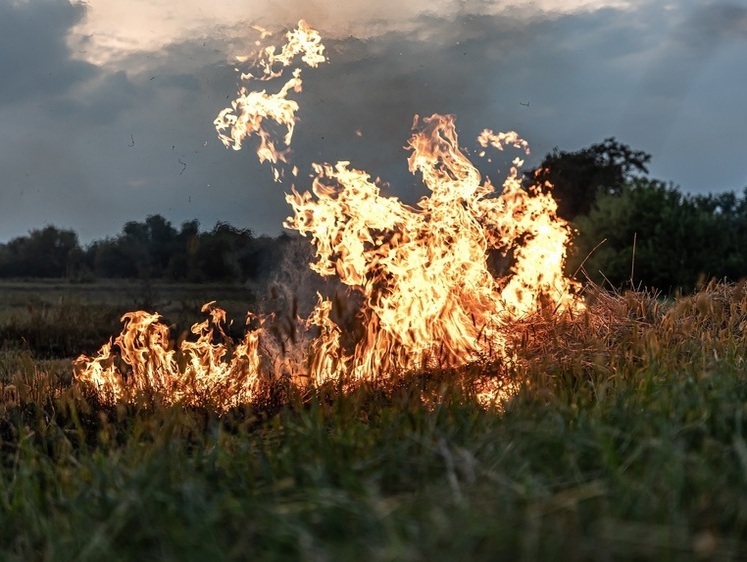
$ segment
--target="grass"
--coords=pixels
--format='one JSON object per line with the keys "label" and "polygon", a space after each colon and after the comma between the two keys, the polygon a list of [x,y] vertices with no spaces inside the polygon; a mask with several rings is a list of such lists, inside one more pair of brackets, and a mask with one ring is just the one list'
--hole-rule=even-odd
{"label": "grass", "polygon": [[429,372],[412,376],[396,384],[371,384],[344,395],[329,387],[304,395],[279,385],[264,403],[220,416],[205,409],[108,407],[71,382],[67,358],[39,359],[33,349],[8,347],[0,357],[0,486],[0,560],[228,560],[235,559],[282,560],[723,560],[747,558],[747,380],[743,353],[747,347],[747,286],[717,284],[667,303],[644,291],[617,295],[592,290],[588,313],[572,319],[536,319],[516,328],[514,344],[522,361],[523,389],[501,408],[485,408],[476,403],[475,380],[501,374],[497,365],[475,365],[457,372]]}
{"label": "grass", "polygon": [[220,305],[237,321],[237,327],[242,327],[245,313],[255,304],[256,298],[254,291],[239,285],[201,284],[171,284],[157,281],[149,282],[126,280],[102,280],[95,283],[75,284],[57,281],[0,281],[0,350],[26,349],[41,358],[74,357],[82,353],[93,354],[108,338],[121,330],[120,318],[125,312],[140,309],[163,314],[167,322],[182,330],[186,330],[194,323],[205,319],[200,313],[201,305],[220,296]]}

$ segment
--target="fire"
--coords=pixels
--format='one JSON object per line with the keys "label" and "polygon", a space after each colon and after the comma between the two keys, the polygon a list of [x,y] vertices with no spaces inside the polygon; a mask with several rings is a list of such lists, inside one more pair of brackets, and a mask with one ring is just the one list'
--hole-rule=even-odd
{"label": "fire", "polygon": [[[73,363],[77,379],[94,387],[103,399],[111,402],[134,399],[140,392],[159,396],[167,403],[185,403],[191,405],[210,404],[224,409],[250,402],[258,389],[259,359],[258,349],[260,329],[249,330],[242,341],[233,350],[223,329],[226,320],[224,311],[211,302],[204,305],[201,311],[209,313],[210,318],[192,326],[191,331],[197,338],[195,342],[183,341],[176,350],[170,347],[169,328],[160,321],[160,315],[139,311],[126,313],[122,318],[124,325],[123,331],[113,342],[120,349],[120,358],[114,355],[111,341],[103,346],[96,357],[91,360],[83,354]],[[118,360],[127,365],[128,377],[123,376],[123,369],[117,364]]]}
{"label": "fire", "polygon": [[[307,339],[301,357],[282,358],[297,378],[317,385],[330,380],[356,381],[387,377],[430,367],[453,368],[484,359],[513,362],[507,336],[514,323],[538,313],[554,314],[583,309],[577,285],[562,273],[571,228],[556,214],[557,206],[547,189],[522,186],[518,171],[524,160],[517,156],[500,190],[479,172],[459,146],[454,116],[435,114],[429,117],[414,117],[413,133],[407,144],[409,171],[420,176],[431,194],[412,206],[382,194],[382,187],[364,171],[354,169],[349,162],[316,165],[310,191],[300,192],[293,186],[286,198],[294,213],[283,225],[311,238],[316,254],[311,269],[322,276],[335,276],[359,295],[362,305],[356,316],[363,330],[356,343],[343,345],[343,329],[332,320],[333,303],[321,297],[306,323]],[[119,368],[110,341],[93,360],[83,356],[76,361],[76,376],[112,400],[128,399],[138,392],[155,390],[169,402],[194,403],[210,395],[224,408],[251,401],[264,376],[258,342],[266,336],[261,328],[249,331],[243,341],[230,351],[221,327],[226,317],[220,309],[206,304],[212,320],[193,326],[196,342],[183,342],[178,349],[169,349],[168,330],[157,317],[140,311],[124,315],[124,332],[114,341],[127,368]],[[276,181],[283,177],[276,164],[287,161],[299,104],[286,96],[301,91],[301,69],[296,67],[277,93],[240,89],[236,100],[215,119],[217,133],[226,146],[238,150],[248,136],[258,137],[257,158],[272,165]],[[244,73],[241,79],[266,81],[281,78],[297,58],[312,68],[326,60],[320,35],[301,20],[297,29],[287,33],[285,45],[278,51],[274,46],[261,49],[252,72]],[[501,133],[485,130],[478,137],[482,157],[488,149],[514,149],[529,155],[529,145],[514,132]],[[486,385],[478,394],[484,402],[494,402],[502,385]],[[491,271],[490,255],[502,256],[506,271]],[[272,132],[272,122],[285,131],[280,149]]]}
{"label": "fire", "polygon": [[[317,260],[310,267],[322,276],[335,276],[363,295],[361,314],[367,334],[350,355],[334,349],[348,375],[357,380],[432,366],[456,367],[488,356],[510,358],[504,335],[514,321],[544,310],[572,310],[581,304],[574,296],[575,285],[562,272],[570,227],[557,217],[555,200],[536,189],[524,190],[517,175],[521,160],[517,158],[499,194],[460,150],[453,116],[434,115],[425,119],[415,118],[413,134],[408,144],[410,172],[419,173],[432,195],[422,198],[415,208],[381,195],[379,186],[365,172],[352,169],[348,162],[317,166],[311,192],[294,192],[286,197],[295,214],[284,225],[312,238]],[[480,139],[501,149],[510,145],[527,150],[527,144],[513,132],[497,135],[485,130]],[[513,251],[513,265],[504,277],[496,278],[489,269],[488,254],[492,251],[506,255]],[[330,318],[318,308],[315,316],[324,327]],[[332,373],[312,373],[314,380],[326,380]]]}
{"label": "fire", "polygon": [[[260,162],[271,162],[276,181],[280,179],[282,171],[277,165],[281,162],[286,162],[294,130],[296,115],[300,105],[287,97],[292,92],[302,92],[301,68],[297,67],[277,92],[268,94],[266,90],[250,91],[242,87],[231,106],[221,111],[214,122],[219,138],[225,146],[240,151],[244,137],[254,134],[260,137],[260,146],[257,151]],[[296,57],[300,56],[302,62],[313,68],[326,61],[325,50],[318,32],[312,29],[302,20],[296,29],[288,32],[285,45],[277,53],[275,46],[268,46],[260,50],[253,67],[261,71],[256,75],[249,72],[241,74],[241,79],[267,81],[281,77],[285,68],[292,64]],[[284,149],[279,149],[271,131],[264,125],[267,119],[285,130],[283,138]],[[258,28],[263,39],[271,34],[262,28]]]}

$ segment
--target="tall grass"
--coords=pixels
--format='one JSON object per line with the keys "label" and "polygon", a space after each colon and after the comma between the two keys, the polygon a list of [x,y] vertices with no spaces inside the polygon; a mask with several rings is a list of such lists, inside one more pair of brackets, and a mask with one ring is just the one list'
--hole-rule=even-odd
{"label": "tall grass", "polygon": [[120,316],[129,311],[139,309],[164,314],[166,324],[173,326],[177,334],[188,330],[191,325],[204,319],[200,312],[201,305],[221,295],[220,305],[237,321],[234,331],[241,327],[247,310],[255,304],[255,290],[237,285],[195,284],[168,284],[157,282],[140,282],[129,280],[103,280],[92,284],[80,285],[48,281],[25,282],[11,281],[0,281],[0,352],[22,350],[44,359],[76,357],[82,353],[93,354],[113,335],[121,330]]}
{"label": "tall grass", "polygon": [[346,394],[328,386],[303,394],[281,385],[268,391],[264,402],[220,416],[207,409],[101,405],[54,362],[42,363],[23,350],[0,356],[0,400],[0,558],[10,560],[252,559],[267,560],[597,560],[718,560],[747,558],[747,385],[744,360],[747,319],[747,286],[714,284],[693,295],[666,302],[647,292],[612,294],[592,289],[587,312],[574,318],[534,319],[516,327],[514,341],[519,361],[521,390],[501,407],[481,407],[476,400],[475,381],[507,375],[498,364],[474,365],[459,371],[418,373],[394,384],[368,384]]}

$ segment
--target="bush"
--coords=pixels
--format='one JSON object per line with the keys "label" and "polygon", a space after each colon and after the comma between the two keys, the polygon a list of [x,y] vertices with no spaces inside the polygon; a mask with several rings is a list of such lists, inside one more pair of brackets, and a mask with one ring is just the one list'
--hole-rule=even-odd
{"label": "bush", "polygon": [[[744,241],[747,222],[743,199],[720,196],[705,196],[695,197],[684,195],[675,187],[656,180],[636,179],[623,186],[619,194],[600,194],[588,215],[578,217],[574,223],[579,232],[576,241],[576,247],[569,261],[571,271],[576,270],[583,262],[583,271],[592,280],[598,283],[606,281],[617,287],[629,282],[659,289],[668,293],[677,290],[689,291],[708,279],[728,277],[735,280],[747,275],[747,265],[740,249],[744,247]],[[727,200],[733,200],[730,207]]]}

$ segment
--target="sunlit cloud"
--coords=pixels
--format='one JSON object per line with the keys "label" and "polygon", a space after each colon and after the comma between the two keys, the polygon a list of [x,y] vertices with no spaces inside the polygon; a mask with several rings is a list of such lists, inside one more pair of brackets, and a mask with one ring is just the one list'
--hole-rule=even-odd
{"label": "sunlit cloud", "polygon": [[183,0],[177,3],[170,0],[130,0],[126,2],[107,0],[88,0],[86,18],[74,31],[70,38],[81,58],[98,65],[120,62],[135,53],[156,52],[171,44],[206,38],[220,39],[244,37],[248,46],[254,38],[250,25],[256,24],[275,31],[293,25],[302,18],[312,23],[328,38],[354,37],[366,39],[393,32],[403,32],[419,29],[423,18],[451,19],[468,15],[480,16],[505,14],[522,19],[597,10],[605,8],[630,9],[643,0],[540,0],[530,3],[514,0],[483,1],[423,0],[403,2],[399,0],[356,0],[344,2],[293,0],[280,3],[273,0],[223,0],[219,3],[207,3],[202,0]]}

